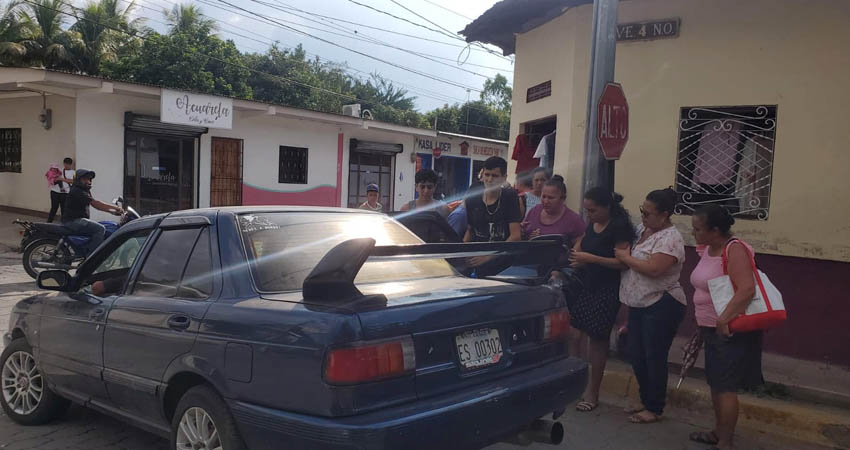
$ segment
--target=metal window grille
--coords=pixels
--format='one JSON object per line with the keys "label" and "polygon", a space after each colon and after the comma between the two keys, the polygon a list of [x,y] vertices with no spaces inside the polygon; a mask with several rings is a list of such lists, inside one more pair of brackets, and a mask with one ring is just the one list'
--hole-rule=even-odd
{"label": "metal window grille", "polygon": [[6,128],[0,130],[0,172],[8,172],[21,173],[21,128]]}
{"label": "metal window grille", "polygon": [[682,107],[680,116],[676,188],[678,195],[677,214],[689,214],[706,205],[717,204],[727,208],[733,216],[745,219],[768,220],[776,127],[777,106],[736,106],[732,107]]}
{"label": "metal window grille", "polygon": [[279,148],[279,183],[302,184],[307,184],[308,154],[308,148],[281,146]]}

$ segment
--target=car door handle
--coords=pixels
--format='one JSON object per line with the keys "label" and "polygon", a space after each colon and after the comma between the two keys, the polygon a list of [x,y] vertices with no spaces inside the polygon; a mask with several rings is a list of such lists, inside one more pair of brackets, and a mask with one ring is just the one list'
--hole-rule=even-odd
{"label": "car door handle", "polygon": [[89,318],[93,320],[101,318],[105,312],[105,308],[97,308],[93,310],[89,313]]}
{"label": "car door handle", "polygon": [[190,318],[185,315],[172,315],[168,320],[168,326],[173,329],[178,330],[184,330],[188,328],[191,322]]}

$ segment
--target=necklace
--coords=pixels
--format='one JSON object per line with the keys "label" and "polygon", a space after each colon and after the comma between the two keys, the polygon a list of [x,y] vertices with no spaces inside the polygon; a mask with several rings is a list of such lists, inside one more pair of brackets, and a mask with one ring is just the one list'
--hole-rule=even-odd
{"label": "necklace", "polygon": [[487,205],[484,201],[487,213],[491,216],[495,215],[498,211],[500,207],[501,198],[500,194],[499,197],[495,205],[495,209],[491,212],[490,207],[490,205]]}

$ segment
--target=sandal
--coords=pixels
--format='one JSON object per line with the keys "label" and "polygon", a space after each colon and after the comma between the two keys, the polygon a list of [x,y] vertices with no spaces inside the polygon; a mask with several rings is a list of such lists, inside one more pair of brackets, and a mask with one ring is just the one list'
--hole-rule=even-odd
{"label": "sandal", "polygon": [[716,435],[713,431],[708,432],[700,431],[697,431],[690,433],[689,438],[692,441],[704,444],[711,445],[716,445],[719,441]]}
{"label": "sandal", "polygon": [[576,406],[576,410],[580,412],[590,412],[594,410],[598,407],[598,403],[594,403],[582,400]]}
{"label": "sandal", "polygon": [[[662,416],[657,415],[648,411],[644,410],[629,417],[630,422],[636,424],[648,424],[655,423],[661,421]],[[644,413],[651,414],[651,417],[649,417]]]}

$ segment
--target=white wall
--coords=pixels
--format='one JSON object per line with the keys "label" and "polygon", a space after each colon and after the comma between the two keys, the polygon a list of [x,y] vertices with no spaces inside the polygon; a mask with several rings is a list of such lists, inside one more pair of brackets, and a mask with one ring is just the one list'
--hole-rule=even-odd
{"label": "white wall", "polygon": [[[96,177],[93,183],[92,194],[95,199],[109,203],[113,198],[123,194],[124,158],[124,113],[128,111],[138,114],[159,116],[159,100],[118,94],[95,95],[78,96],[76,105],[77,117],[76,129],[77,143],[77,167],[96,171]],[[92,209],[92,220],[115,220],[108,214]]]}
{"label": "white wall", "polygon": [[22,173],[0,173],[0,205],[47,212],[50,207],[50,194],[44,175],[52,162],[61,166],[64,157],[76,158],[75,145],[75,112],[74,99],[52,95],[46,98],[48,108],[52,110],[52,127],[48,130],[44,129],[38,119],[42,106],[42,97],[32,97],[0,100],[0,128],[21,128],[22,162]]}

